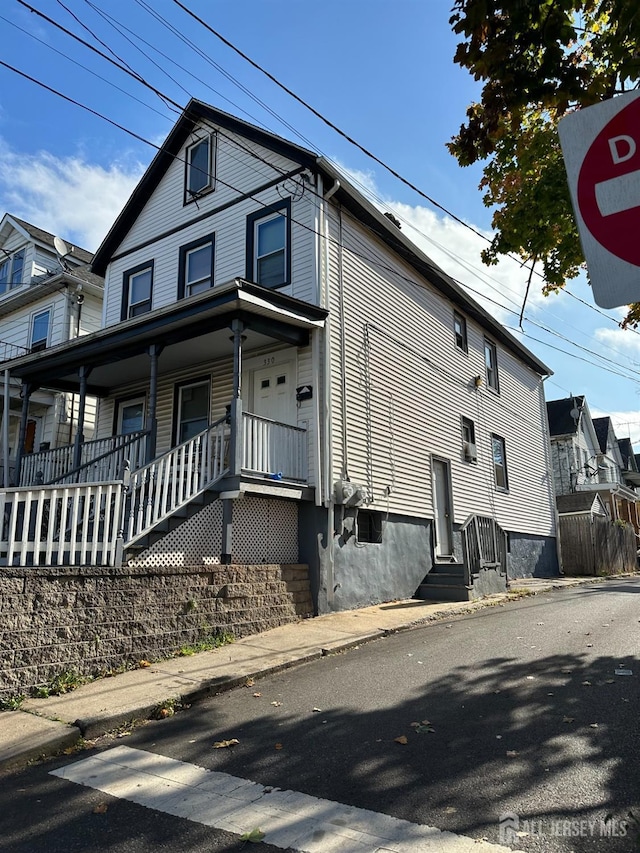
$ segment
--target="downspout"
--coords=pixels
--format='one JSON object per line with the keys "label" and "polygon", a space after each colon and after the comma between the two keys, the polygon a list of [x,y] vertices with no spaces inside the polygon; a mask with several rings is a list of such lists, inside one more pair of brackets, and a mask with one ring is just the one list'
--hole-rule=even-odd
{"label": "downspout", "polygon": [[347,405],[347,370],[344,297],[343,254],[343,219],[341,205],[338,209],[339,227],[338,250],[338,279],[340,323],[340,345],[342,392],[341,408],[342,424],[342,447],[343,461],[342,478],[349,481],[348,464],[348,447],[347,443],[348,433],[347,418],[348,414]]}
{"label": "downspout", "polygon": [[10,418],[10,370],[4,369],[4,402],[3,425],[2,433],[3,435],[3,451],[4,473],[4,488],[9,488],[10,482],[10,476],[9,465],[10,461],[9,446]]}
{"label": "downspout", "polygon": [[335,597],[334,548],[334,507],[332,483],[333,463],[332,440],[332,380],[331,357],[331,322],[329,284],[330,255],[329,250],[328,201],[340,187],[338,180],[324,195],[322,178],[319,174],[318,185],[318,197],[320,201],[320,235],[321,247],[320,306],[329,312],[325,323],[324,342],[324,362],[323,393],[324,415],[324,502],[326,509],[326,546],[323,552],[320,545],[320,566],[324,569],[325,589],[327,607],[332,607]]}

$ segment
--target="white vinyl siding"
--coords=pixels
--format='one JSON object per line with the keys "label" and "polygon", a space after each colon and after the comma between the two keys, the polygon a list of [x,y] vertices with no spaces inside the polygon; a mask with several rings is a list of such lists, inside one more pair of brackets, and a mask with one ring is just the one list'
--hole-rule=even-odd
{"label": "white vinyl siding", "polygon": [[[345,214],[343,225],[344,328],[347,370],[347,460],[350,479],[373,490],[373,507],[419,517],[433,517],[431,453],[451,461],[454,524],[462,524],[471,513],[493,514],[505,529],[549,536],[554,530],[554,506],[550,488],[541,378],[510,351],[498,344],[501,395],[474,386],[474,376],[484,375],[484,328],[467,318],[468,356],[466,372],[461,373],[458,349],[452,345],[452,307],[449,301],[391,254],[365,229]],[[340,477],[344,459],[341,424],[342,400],[340,337],[341,326],[337,279],[338,257],[336,242],[331,243],[332,374],[333,479]],[[509,494],[495,489],[490,434],[504,435],[509,448]],[[477,455],[476,465],[466,465],[461,449],[460,416],[474,420]],[[338,238],[337,220],[332,216],[332,237]]]}
{"label": "white vinyl siding", "polygon": [[[283,179],[279,184],[257,194],[256,188],[296,168],[296,164],[254,144],[255,156],[230,141],[226,132],[220,132],[218,138],[216,190],[198,199],[198,209],[192,204],[184,204],[185,148],[169,168],[115,254],[116,258],[108,267],[105,295],[105,326],[120,322],[122,293],[122,276],[124,272],[150,260],[154,260],[153,308],[176,302],[180,247],[215,233],[215,254],[214,287],[246,275],[246,217],[281,201],[291,192],[293,184]],[[315,300],[315,196],[306,189],[301,198],[292,201],[292,234],[291,283],[281,290],[286,293],[307,301]],[[227,204],[231,205],[208,218],[205,214]],[[158,240],[158,235],[170,230],[174,232]],[[250,196],[237,202],[245,193]]]}

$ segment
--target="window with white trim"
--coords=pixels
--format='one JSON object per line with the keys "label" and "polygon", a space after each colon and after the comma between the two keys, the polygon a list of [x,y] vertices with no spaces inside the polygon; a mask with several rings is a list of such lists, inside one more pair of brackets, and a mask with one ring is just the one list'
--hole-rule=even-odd
{"label": "window with white trim", "polygon": [[25,249],[21,249],[9,257],[5,257],[0,263],[0,294],[4,293],[21,285],[23,276],[25,256]]}
{"label": "window with white trim", "polygon": [[456,346],[465,353],[468,351],[467,326],[465,317],[455,311],[453,317],[454,337]]}
{"label": "window with white trim", "polygon": [[193,200],[204,193],[214,189],[215,178],[214,173],[215,151],[215,134],[210,134],[198,140],[186,149],[185,203]]}
{"label": "window with white trim", "polygon": [[151,310],[152,306],[153,271],[153,261],[127,271],[123,275],[123,299],[121,319],[126,319],[138,316]]}
{"label": "window with white trim", "polygon": [[499,391],[499,384],[497,358],[497,350],[495,344],[491,341],[485,338],[484,343],[485,371],[487,386],[497,392]]}
{"label": "window with white trim", "polygon": [[491,437],[492,447],[492,455],[494,467],[495,484],[498,489],[504,490],[508,490],[508,484],[505,439],[498,435],[492,433]]}
{"label": "window with white trim", "polygon": [[463,416],[461,419],[461,423],[463,444],[463,451],[464,457],[467,462],[475,462],[477,459],[477,455],[475,433],[475,428],[473,420]]}
{"label": "window with white trim", "polygon": [[31,352],[37,352],[43,350],[48,346],[50,330],[51,308],[46,310],[33,315],[31,323],[30,346]]}

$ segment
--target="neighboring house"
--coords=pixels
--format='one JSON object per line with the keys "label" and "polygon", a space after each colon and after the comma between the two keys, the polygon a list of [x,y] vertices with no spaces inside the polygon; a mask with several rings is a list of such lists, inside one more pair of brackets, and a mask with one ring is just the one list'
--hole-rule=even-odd
{"label": "neighboring house", "polygon": [[20,474],[24,490],[6,495],[7,507],[34,500],[33,517],[50,519],[46,542],[17,548],[9,535],[2,546],[9,561],[127,563],[136,567],[216,564],[307,563],[317,612],[412,596],[464,598],[504,587],[508,577],[557,573],[555,510],[542,380],[551,372],[421,251],[326,159],[196,100],[190,102],[95,255],[92,270],[105,278],[104,328],[84,338],[13,360],[10,375],[28,383],[100,396],[96,456],[65,480],[65,501],[32,487],[33,475]]}
{"label": "neighboring house", "polygon": [[623,455],[609,416],[592,419],[584,396],[572,396],[567,398],[548,402],[547,406],[555,484],[559,511],[563,512],[560,496],[581,492],[597,493],[606,507],[612,520],[629,523],[636,534],[640,534],[640,518],[638,507],[640,496],[634,491],[635,482],[640,482],[637,473],[632,470],[636,465],[630,445],[625,444],[627,457]]}
{"label": "neighboring house", "polygon": [[[68,246],[49,233],[9,214],[5,214],[0,223],[0,370],[6,361],[24,353],[42,352],[50,347],[97,330],[101,325],[103,281],[87,269],[93,255],[81,248]],[[3,410],[2,453],[3,471],[9,458],[10,482],[16,456],[69,444],[76,439],[79,399],[72,391],[49,389],[35,376],[31,384],[26,405],[21,382],[10,378],[10,391]],[[85,408],[84,437],[91,438],[95,413],[95,402],[88,400]]]}

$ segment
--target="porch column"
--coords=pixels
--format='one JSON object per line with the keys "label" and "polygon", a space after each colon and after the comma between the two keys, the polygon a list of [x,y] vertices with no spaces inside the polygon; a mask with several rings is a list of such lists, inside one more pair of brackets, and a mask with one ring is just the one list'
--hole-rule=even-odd
{"label": "porch column", "polygon": [[4,488],[8,488],[10,484],[10,475],[9,466],[10,462],[9,443],[10,421],[10,370],[4,369],[4,398],[3,421],[2,433],[3,449],[3,459],[4,471],[3,480]]}
{"label": "porch column", "polygon": [[81,464],[82,445],[84,441],[84,423],[86,403],[87,387],[87,379],[92,369],[82,366],[79,370],[80,383],[79,394],[79,399],[78,422],[74,445],[73,460],[73,469],[78,468]]}
{"label": "porch column", "polygon": [[148,412],[146,423],[146,428],[148,432],[146,439],[146,446],[145,461],[148,465],[155,457],[156,453],[157,431],[157,399],[158,377],[158,363],[160,354],[163,348],[157,344],[152,344],[149,348],[148,352],[151,360],[150,367],[149,397]]}
{"label": "porch column", "polygon": [[20,485],[20,470],[26,433],[30,396],[34,389],[33,384],[22,382],[22,407],[15,467],[15,481],[16,485]]}
{"label": "porch column", "polygon": [[241,475],[243,450],[242,437],[242,409],[241,386],[242,348],[244,324],[238,319],[234,319],[231,327],[233,332],[234,354],[233,379],[233,393],[230,412],[231,418],[230,451],[229,463],[231,476],[237,476]]}

